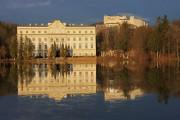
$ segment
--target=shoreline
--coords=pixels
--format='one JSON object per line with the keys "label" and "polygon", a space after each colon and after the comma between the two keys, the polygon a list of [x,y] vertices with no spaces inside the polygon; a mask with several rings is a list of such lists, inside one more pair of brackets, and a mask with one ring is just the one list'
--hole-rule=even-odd
{"label": "shoreline", "polygon": [[12,59],[2,59],[1,58],[0,63],[19,63],[17,62],[22,63],[37,64],[58,64],[73,63],[83,63],[81,64],[86,63],[97,63],[97,57],[70,57],[66,58],[54,58],[56,59],[41,58],[36,59],[24,60],[19,61]]}
{"label": "shoreline", "polygon": [[22,60],[20,61],[12,59],[0,59],[0,63],[12,63],[10,64],[20,63],[37,64],[60,64],[73,63],[71,64],[78,63],[83,63],[81,64],[85,63],[89,64],[92,63],[96,63],[100,64],[99,63],[103,64],[112,63],[122,62],[135,63],[146,63],[148,62],[164,64],[173,63],[179,62],[178,59],[173,58],[169,59],[165,59],[164,57],[157,59],[151,59],[149,62],[149,60],[145,58],[146,59],[138,59],[140,60],[132,59],[123,59],[119,57],[110,56],[106,57],[94,56],[96,57],[75,57],[59,58],[51,59],[45,58],[41,58],[26,60]]}

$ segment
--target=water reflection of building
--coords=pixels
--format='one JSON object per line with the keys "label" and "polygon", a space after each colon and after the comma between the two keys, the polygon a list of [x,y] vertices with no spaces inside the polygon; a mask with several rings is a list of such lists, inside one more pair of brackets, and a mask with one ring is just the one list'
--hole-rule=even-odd
{"label": "water reflection of building", "polygon": [[122,89],[118,89],[108,88],[105,92],[104,94],[105,100],[106,101],[122,100],[126,100],[131,99],[129,100],[134,100],[139,97],[142,96],[143,96],[144,92],[140,89],[139,88],[135,89],[129,91],[127,96],[125,95],[123,90]]}
{"label": "water reflection of building", "polygon": [[122,79],[110,80],[105,80],[103,84],[104,84],[104,89],[103,87],[104,95],[104,100],[107,101],[126,100],[134,100],[138,98],[139,97],[143,96],[144,94],[143,90],[139,88],[134,84],[130,84],[130,79],[129,81],[128,77],[124,77],[127,79],[120,78]]}
{"label": "water reflection of building", "polygon": [[[46,95],[50,98],[52,98],[56,100],[60,100],[68,95],[83,94],[91,94],[96,93],[96,64],[75,64],[71,65],[56,65],[52,67],[53,66],[45,65],[34,65],[33,68],[34,76],[30,80],[28,76],[23,77],[25,78],[19,77],[18,86],[18,95],[27,96],[33,96]],[[59,72],[56,71],[61,71]]]}

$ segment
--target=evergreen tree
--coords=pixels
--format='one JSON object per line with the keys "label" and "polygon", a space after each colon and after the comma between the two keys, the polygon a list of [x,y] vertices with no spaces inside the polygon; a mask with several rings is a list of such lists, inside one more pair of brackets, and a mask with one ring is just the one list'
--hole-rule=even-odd
{"label": "evergreen tree", "polygon": [[23,45],[23,39],[21,35],[18,46],[18,59],[21,60],[23,59],[24,48]]}
{"label": "evergreen tree", "polygon": [[57,46],[55,42],[53,42],[55,43],[51,45],[50,56],[50,57],[55,58],[57,54]]}
{"label": "evergreen tree", "polygon": [[16,36],[12,36],[10,40],[9,48],[10,54],[10,56],[14,59],[18,58],[17,57],[18,49],[18,44]]}
{"label": "evergreen tree", "polygon": [[62,49],[60,51],[61,57],[65,57],[65,51],[66,53],[65,49],[64,44],[62,44],[60,49]]}

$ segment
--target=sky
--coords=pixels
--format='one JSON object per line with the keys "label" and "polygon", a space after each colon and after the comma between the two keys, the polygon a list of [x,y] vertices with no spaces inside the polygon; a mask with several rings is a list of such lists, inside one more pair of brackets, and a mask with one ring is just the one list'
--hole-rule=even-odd
{"label": "sky", "polygon": [[0,20],[3,21],[22,24],[27,23],[46,23],[51,21],[55,19],[59,19],[63,21],[63,22],[72,23],[78,23],[76,24],[82,23],[86,24],[87,23],[94,23],[98,21],[102,21],[104,15],[118,15],[124,13],[129,13],[145,18],[151,23],[155,21],[158,16],[162,16],[166,14],[170,20],[180,19],[180,0],[0,0]]}

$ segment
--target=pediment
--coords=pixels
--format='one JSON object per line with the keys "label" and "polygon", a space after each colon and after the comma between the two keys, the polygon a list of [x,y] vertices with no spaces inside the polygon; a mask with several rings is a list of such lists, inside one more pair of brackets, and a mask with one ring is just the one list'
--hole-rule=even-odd
{"label": "pediment", "polygon": [[63,23],[59,20],[54,20],[49,26],[49,27],[54,28],[62,28],[60,27],[64,28],[65,27]]}
{"label": "pediment", "polygon": [[65,32],[64,30],[65,26],[60,20],[55,20],[50,24],[48,25],[50,26],[48,26],[52,34],[61,34]]}

